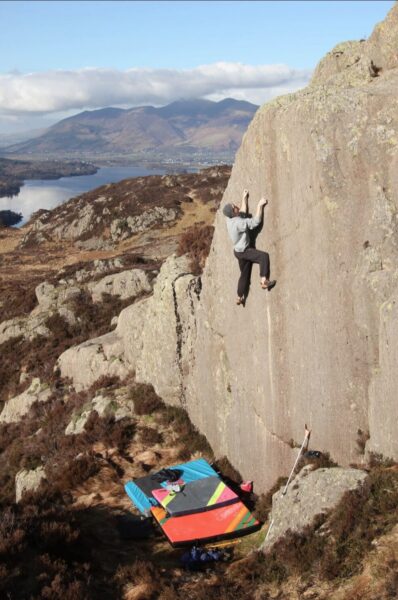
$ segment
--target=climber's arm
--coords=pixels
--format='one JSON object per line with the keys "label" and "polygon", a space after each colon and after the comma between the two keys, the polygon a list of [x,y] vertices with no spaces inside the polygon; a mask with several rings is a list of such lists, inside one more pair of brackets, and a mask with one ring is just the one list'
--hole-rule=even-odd
{"label": "climber's arm", "polygon": [[263,207],[268,204],[268,200],[262,198],[258,204],[256,213],[254,217],[250,218],[241,218],[243,217],[236,218],[235,226],[237,231],[242,233],[248,229],[255,229],[261,223],[262,219],[262,215]]}
{"label": "climber's arm", "polygon": [[245,189],[243,193],[242,201],[240,209],[239,213],[246,214],[248,213],[248,203],[249,191]]}
{"label": "climber's arm", "polygon": [[263,208],[268,204],[268,200],[263,197],[259,202],[257,208],[256,214],[254,218],[251,220],[256,221],[256,225],[252,228],[249,223],[249,228],[252,229],[261,223],[263,215]]}

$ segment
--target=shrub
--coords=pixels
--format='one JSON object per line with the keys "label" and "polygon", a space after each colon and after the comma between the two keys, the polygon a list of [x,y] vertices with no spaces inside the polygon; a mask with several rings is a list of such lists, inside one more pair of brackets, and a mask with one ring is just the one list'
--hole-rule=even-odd
{"label": "shrub", "polygon": [[133,401],[135,413],[140,416],[143,415],[151,414],[165,405],[157,395],[152,385],[142,384],[135,384],[130,391],[130,399]]}
{"label": "shrub", "polygon": [[215,461],[213,465],[216,470],[220,472],[221,476],[226,480],[229,480],[239,485],[243,480],[239,472],[235,469],[226,456],[225,456]]}
{"label": "shrub", "polygon": [[144,426],[140,428],[140,436],[141,442],[145,445],[149,447],[153,446],[153,445],[162,443],[163,439],[163,435],[154,428]]}
{"label": "shrub", "polygon": [[269,514],[272,508],[272,500],[273,494],[279,490],[287,481],[287,477],[280,477],[271,489],[267,493],[256,496],[255,500],[254,513],[256,517],[259,521],[264,522],[268,520]]}
{"label": "shrub", "polygon": [[177,253],[180,256],[187,254],[190,259],[190,264],[193,274],[198,275],[203,271],[206,259],[209,253],[215,227],[207,225],[195,225],[182,234],[181,239],[180,237]]}
{"label": "shrub", "polygon": [[326,468],[337,467],[338,465],[330,456],[329,452],[320,452],[319,456],[309,456],[305,454],[301,457],[298,464],[296,468],[296,472],[300,471],[303,467],[310,464],[313,465],[313,470],[321,468]]}
{"label": "shrub", "polygon": [[214,455],[212,449],[204,435],[198,432],[191,422],[187,413],[182,407],[166,406],[159,417],[160,422],[172,427],[175,432],[178,436],[178,440],[181,445],[179,456],[180,460],[187,460],[196,452],[206,455],[210,460],[214,460]]}

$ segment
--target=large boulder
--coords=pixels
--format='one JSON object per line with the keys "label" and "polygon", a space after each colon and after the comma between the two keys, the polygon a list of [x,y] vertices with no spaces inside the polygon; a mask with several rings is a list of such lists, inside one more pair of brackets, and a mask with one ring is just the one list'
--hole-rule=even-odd
{"label": "large boulder", "polygon": [[108,294],[117,296],[121,299],[131,298],[132,300],[138,296],[152,291],[152,284],[147,272],[140,269],[131,269],[114,274],[108,275],[98,281],[94,282],[88,284],[88,288],[91,293],[93,302],[101,302],[103,294]]}
{"label": "large boulder", "polygon": [[72,379],[75,387],[78,391],[89,387],[96,381],[104,376],[118,377],[122,379],[128,375],[130,366],[125,359],[124,347],[121,338],[115,330],[101,337],[88,340],[77,346],[69,348],[58,359],[57,364],[63,377],[68,377]]}
{"label": "large boulder", "polygon": [[70,348],[59,357],[58,362],[62,376],[71,378],[77,389],[87,388],[104,375],[116,375],[122,378],[134,370],[137,381],[151,383],[157,392],[165,401],[175,404],[184,403],[185,393],[189,372],[192,367],[194,357],[193,353],[196,328],[195,314],[200,292],[199,279],[191,273],[188,259],[184,256],[178,258],[173,255],[165,261],[155,283],[152,296],[137,301],[119,314],[116,330],[101,337],[89,340],[76,347]]}
{"label": "large boulder", "polygon": [[288,532],[299,533],[314,523],[316,516],[325,515],[339,503],[346,492],[357,488],[368,477],[365,472],[357,469],[331,468],[324,468],[311,471],[312,466],[308,465],[302,469],[298,475],[293,479],[284,495],[285,485],[272,496],[272,508],[269,531],[262,549],[267,550]]}
{"label": "large boulder", "polygon": [[[270,252],[272,273],[278,284],[269,294],[259,288],[257,266],[253,267],[252,284],[245,308],[233,305],[239,271],[221,210],[217,214],[211,251],[203,274],[201,299],[196,316],[197,331],[194,366],[191,370],[187,408],[195,424],[207,436],[216,453],[226,454],[236,468],[267,490],[277,477],[288,472],[294,459],[291,441],[300,442],[305,422],[311,427],[313,446],[329,452],[342,466],[363,460],[357,431],[370,432],[366,449],[398,459],[396,358],[398,351],[396,319],[398,272],[398,100],[398,5],[394,6],[388,17],[369,40],[356,46],[361,60],[346,63],[340,72],[322,72],[321,65],[309,88],[275,99],[258,110],[244,137],[222,203],[239,202],[244,188],[249,188],[251,210],[262,195],[269,197],[263,229],[257,239],[257,247]],[[358,74],[359,64],[370,66],[370,60],[381,69],[375,77],[365,67]]]}
{"label": "large boulder", "polygon": [[[142,346],[135,364],[136,377],[137,381],[153,384],[156,393],[168,403],[185,405],[186,387],[189,382],[188,376],[194,362],[194,343],[196,336],[196,310],[200,295],[200,279],[192,274],[189,262],[186,256],[177,258],[173,255],[167,259],[163,265],[156,282],[153,295],[148,303],[142,335]],[[131,346],[127,336],[126,341],[127,352]]]}

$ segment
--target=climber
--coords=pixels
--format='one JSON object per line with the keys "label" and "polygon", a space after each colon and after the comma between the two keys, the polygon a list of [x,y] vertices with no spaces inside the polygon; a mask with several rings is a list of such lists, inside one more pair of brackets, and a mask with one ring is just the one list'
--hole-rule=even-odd
{"label": "climber", "polygon": [[277,281],[269,279],[270,273],[269,253],[255,249],[250,233],[261,225],[263,214],[263,208],[268,204],[268,200],[263,198],[259,201],[256,213],[254,217],[248,217],[248,202],[249,194],[248,190],[244,190],[240,209],[236,204],[226,204],[223,208],[223,213],[227,218],[227,227],[229,235],[233,243],[235,257],[238,259],[241,274],[238,283],[236,304],[244,306],[250,283],[251,269],[253,263],[258,263],[260,267],[260,284],[263,289],[271,290],[275,285]]}

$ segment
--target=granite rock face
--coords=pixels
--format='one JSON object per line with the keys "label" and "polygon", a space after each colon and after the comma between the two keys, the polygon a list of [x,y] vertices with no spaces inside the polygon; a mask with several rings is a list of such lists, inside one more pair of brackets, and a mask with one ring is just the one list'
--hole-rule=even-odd
{"label": "granite rock face", "polygon": [[[225,453],[246,478],[254,479],[261,490],[269,488],[278,476],[289,472],[295,456],[289,441],[301,442],[306,422],[312,430],[312,447],[326,451],[342,466],[362,459],[357,442],[359,428],[370,434],[366,449],[398,459],[398,405],[396,397],[398,345],[397,328],[398,260],[398,5],[367,41],[340,47],[338,58],[331,53],[319,65],[309,88],[274,100],[259,109],[243,139],[222,204],[240,201],[243,188],[249,188],[251,210],[262,195],[269,197],[263,229],[257,239],[257,247],[270,252],[272,275],[279,281],[270,294],[259,289],[258,267],[254,265],[251,290],[245,308],[234,306],[238,269],[221,210],[217,214],[212,247],[202,279],[201,300],[196,314],[197,332],[194,366],[190,373],[189,394],[185,399],[192,420],[208,438],[217,453]],[[381,70],[371,73],[371,62]]]}
{"label": "granite rock face", "polygon": [[355,489],[366,479],[367,474],[363,471],[357,469],[331,468],[324,468],[311,472],[312,466],[308,465],[302,469],[298,475],[292,480],[284,495],[284,486],[273,495],[272,504],[272,509],[269,532],[262,548],[266,550],[270,549],[275,542],[286,534],[288,530],[298,533],[304,530],[307,526],[311,526],[318,515],[325,514],[336,506],[347,491]]}

